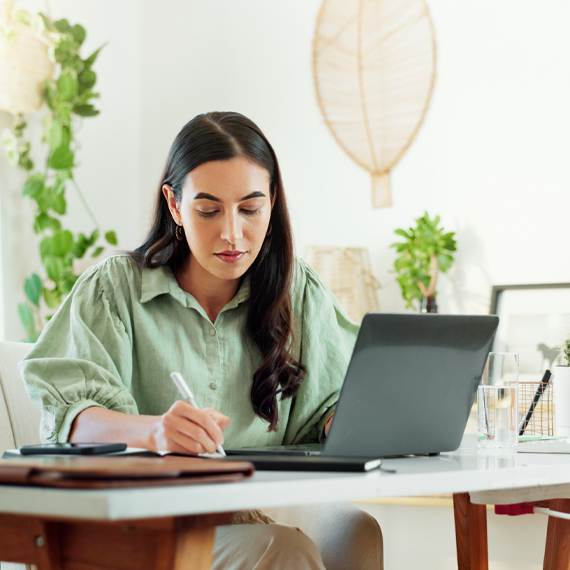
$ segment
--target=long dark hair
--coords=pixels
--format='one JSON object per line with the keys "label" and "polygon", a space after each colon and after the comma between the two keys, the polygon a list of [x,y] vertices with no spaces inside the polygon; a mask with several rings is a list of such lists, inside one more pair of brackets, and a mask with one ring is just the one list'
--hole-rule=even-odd
{"label": "long dark hair", "polygon": [[278,423],[277,395],[281,394],[281,399],[296,396],[307,369],[288,351],[293,344],[292,306],[290,293],[294,262],[292,234],[281,175],[275,152],[262,132],[253,122],[241,114],[230,112],[213,112],[196,116],[184,126],[172,144],[157,195],[154,218],[151,229],[144,243],[130,254],[140,266],[154,268],[167,265],[176,271],[190,252],[186,240],[179,241],[176,237],[176,226],[162,192],[163,185],[168,184],[172,189],[178,202],[182,196],[182,190],[187,174],[205,162],[243,157],[266,169],[270,175],[270,194],[273,201],[271,220],[272,231],[266,238],[256,259],[248,270],[250,278],[250,299],[245,328],[247,333],[261,351],[262,361],[254,374],[250,393],[253,409],[258,416],[269,423],[269,431],[276,431]]}

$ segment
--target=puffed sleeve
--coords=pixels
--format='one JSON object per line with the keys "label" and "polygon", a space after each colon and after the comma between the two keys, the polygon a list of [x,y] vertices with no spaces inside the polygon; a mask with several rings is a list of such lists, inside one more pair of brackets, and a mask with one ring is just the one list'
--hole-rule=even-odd
{"label": "puffed sleeve", "polygon": [[119,316],[116,305],[116,294],[109,276],[117,262],[108,260],[84,272],[58,311],[48,324],[32,351],[19,365],[31,400],[42,409],[40,435],[42,442],[64,442],[68,440],[73,421],[79,413],[91,406],[100,406],[112,410],[134,414],[138,413],[137,406],[129,390],[132,377],[132,356],[131,341]]}
{"label": "puffed sleeve", "polygon": [[307,371],[292,407],[283,444],[309,443],[321,441],[325,421],[334,409],[339,396],[359,328],[348,316],[336,298],[311,267],[301,260],[297,260],[296,277],[292,295],[293,311],[296,324],[296,333],[300,342],[300,358]]}

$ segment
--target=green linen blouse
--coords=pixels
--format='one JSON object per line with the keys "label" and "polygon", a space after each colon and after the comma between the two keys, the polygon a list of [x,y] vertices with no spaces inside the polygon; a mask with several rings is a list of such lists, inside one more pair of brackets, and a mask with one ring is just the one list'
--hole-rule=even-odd
{"label": "green linen blouse", "polygon": [[31,398],[42,410],[40,433],[42,442],[67,442],[74,418],[87,407],[98,406],[130,414],[161,415],[181,396],[169,376],[172,371],[180,371],[192,389],[199,407],[212,407],[230,417],[231,423],[224,433],[225,446],[232,448],[247,446],[276,445],[318,441],[322,435],[324,423],[338,398],[359,327],[350,320],[334,296],[313,270],[303,261],[297,260],[292,290],[295,339],[292,352],[308,368],[297,397],[278,401],[279,419],[277,432],[268,432],[268,424],[255,415],[250,400],[251,380],[262,358],[258,348],[243,332],[249,301],[249,281],[244,279],[234,298],[223,308],[213,324],[195,297],[180,288],[170,268],[147,269],[138,267],[128,255],[122,254],[107,259],[86,271],[80,278],[29,354],[19,365]]}

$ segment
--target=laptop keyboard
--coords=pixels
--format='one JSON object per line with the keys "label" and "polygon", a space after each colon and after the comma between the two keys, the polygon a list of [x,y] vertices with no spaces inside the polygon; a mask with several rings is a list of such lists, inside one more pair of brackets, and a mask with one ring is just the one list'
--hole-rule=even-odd
{"label": "laptop keyboard", "polygon": [[278,455],[301,456],[316,456],[321,455],[322,448],[322,444],[303,444],[301,445],[269,446],[261,447],[246,447],[239,449],[225,449],[226,455]]}

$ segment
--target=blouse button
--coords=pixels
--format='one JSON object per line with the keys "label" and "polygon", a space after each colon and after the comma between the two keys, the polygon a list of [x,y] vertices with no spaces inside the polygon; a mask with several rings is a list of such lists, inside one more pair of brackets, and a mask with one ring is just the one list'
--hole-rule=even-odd
{"label": "blouse button", "polygon": [[209,332],[209,333],[211,336],[215,336],[216,334],[216,329],[212,327]]}
{"label": "blouse button", "polygon": [[214,381],[209,384],[209,386],[212,390],[216,390],[218,387],[218,383]]}

